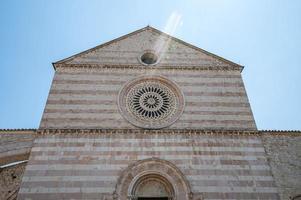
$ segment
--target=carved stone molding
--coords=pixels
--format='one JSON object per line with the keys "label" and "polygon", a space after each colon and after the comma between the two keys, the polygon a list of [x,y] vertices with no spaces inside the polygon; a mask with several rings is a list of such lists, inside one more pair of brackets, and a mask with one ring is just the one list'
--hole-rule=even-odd
{"label": "carved stone molding", "polygon": [[134,190],[137,186],[137,182],[142,178],[146,178],[150,177],[157,178],[161,180],[166,184],[166,187],[169,187],[169,198],[176,200],[193,200],[193,194],[190,188],[190,185],[184,174],[178,169],[175,165],[168,161],[155,158],[151,158],[139,161],[138,161],[133,164],[128,166],[128,168],[123,171],[119,178],[115,187],[114,196],[114,200],[126,200],[135,198]]}

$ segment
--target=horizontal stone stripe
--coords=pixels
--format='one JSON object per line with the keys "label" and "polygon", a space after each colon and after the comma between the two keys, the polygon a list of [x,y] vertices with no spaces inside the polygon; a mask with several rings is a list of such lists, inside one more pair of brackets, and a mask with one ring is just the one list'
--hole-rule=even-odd
{"label": "horizontal stone stripe", "polygon": [[[71,175],[70,173],[66,172],[65,176],[64,174],[55,176],[51,176],[43,175],[41,176],[41,172],[39,172],[40,174],[34,173],[34,171],[32,171],[26,176],[24,176],[22,180],[22,182],[50,182],[54,181],[59,182],[57,181],[68,182],[113,182],[118,180],[119,176],[101,176],[90,174],[92,175],[87,176],[75,175]],[[74,174],[74,171],[70,172]]]}
{"label": "horizontal stone stripe", "polygon": [[[178,123],[187,123],[204,124],[222,124],[228,124],[235,125],[233,124],[242,125],[248,126],[249,125],[254,125],[254,121],[252,120],[246,120],[242,119],[236,120],[237,119],[229,120],[231,119],[227,120],[216,119],[210,120],[196,120],[192,119],[182,120],[182,118],[181,117],[178,121]],[[225,116],[221,117],[224,118],[224,117]]]}
{"label": "horizontal stone stripe", "polygon": [[31,146],[29,147],[23,148],[11,150],[3,152],[0,153],[0,158],[6,157],[9,156],[17,155],[26,153],[30,152],[31,148]]}
{"label": "horizontal stone stripe", "polygon": [[[141,72],[140,74],[138,70],[134,71],[129,71],[117,72],[111,71],[107,72],[105,71],[89,73],[81,72],[78,73],[74,72],[56,72],[54,80],[104,80],[102,81],[109,80],[114,80],[118,81],[121,77],[126,80],[132,79],[140,75],[145,75],[145,73]],[[165,72],[158,73],[158,75],[162,75],[168,77],[168,78],[172,78],[177,81],[188,81],[186,80],[194,81],[198,81],[199,83],[200,79],[201,79],[205,81],[210,81],[210,80],[218,82],[227,80],[228,81],[230,80],[241,81],[241,75],[232,73],[223,74],[218,72],[213,72],[215,73],[208,74],[197,72],[186,73],[185,71],[181,71],[181,73],[163,73]]]}
{"label": "horizontal stone stripe", "polygon": [[[236,90],[232,92],[228,91],[220,90],[213,92],[214,91],[206,92],[208,91],[208,87],[207,89],[203,91],[198,88],[196,88],[196,91],[192,91],[189,89],[186,90],[188,91],[183,91],[184,95],[187,96],[200,96],[219,97],[243,97],[247,94],[243,91],[240,92]],[[50,95],[55,94],[67,94],[72,95],[76,94],[81,95],[113,95],[117,96],[119,92],[119,90],[107,90],[109,89],[103,90],[81,90],[77,88],[73,90],[67,89],[51,89],[49,93]]]}
{"label": "horizontal stone stripe", "polygon": [[[48,99],[47,104],[69,104],[83,105],[87,104],[89,105],[93,104],[100,105],[98,104],[105,105],[116,105],[117,102],[116,101],[106,100],[49,100]],[[214,107],[249,107],[249,103],[243,103],[239,102],[235,103],[229,102],[192,102],[188,101],[184,104],[186,104],[186,106],[191,106]]]}
{"label": "horizontal stone stripe", "polygon": [[[192,164],[187,165],[181,164],[182,165],[177,165],[181,170],[187,174],[191,173],[195,174],[214,175],[234,175],[232,176],[241,175],[246,175],[267,176],[271,176],[270,169],[268,165],[260,165],[256,166],[248,165],[250,166],[226,165],[220,165],[216,166],[206,165],[190,165]],[[49,161],[31,161],[29,166],[29,171],[42,170],[39,166],[47,166],[46,169],[49,170],[56,170],[56,165],[62,166],[66,166],[66,168],[61,168],[57,170],[100,170],[98,171],[107,170],[118,170],[123,168],[129,164],[129,162],[125,160],[119,162],[124,164],[102,164],[101,162],[93,161],[92,162],[88,161],[75,161],[77,160],[72,161],[64,160],[60,162],[51,160]],[[94,169],[96,165],[99,169]],[[81,165],[80,163],[86,163]],[[69,166],[73,164],[75,166]],[[31,168],[34,167],[34,169]]]}
{"label": "horizontal stone stripe", "polygon": [[[115,186],[116,180],[117,182],[118,176],[107,177],[103,176],[40,176],[36,177],[35,176],[31,177],[24,177],[22,181],[23,181],[22,187],[27,188],[35,187],[39,186],[48,187],[87,187],[91,187],[96,185],[100,187],[110,187]],[[230,180],[201,180],[197,181],[189,181],[192,186],[231,186],[254,187],[276,187],[275,182],[273,181],[251,181],[246,180],[242,181],[236,180],[228,181]]]}
{"label": "horizontal stone stripe", "polygon": [[[118,175],[120,171],[124,169],[128,166],[126,165],[114,165],[82,164],[56,164],[52,165],[48,164],[42,165],[33,165],[29,164],[26,169],[28,171],[43,170],[47,171],[48,170],[56,171],[54,170],[65,171],[70,170],[75,172],[79,170],[90,170],[99,171],[100,174],[107,175]],[[271,174],[269,170],[249,170],[243,169],[239,170],[237,169],[233,170],[221,169],[192,169],[180,168],[183,173],[187,175],[197,175],[201,174],[209,176],[211,175],[218,176],[222,176],[227,175],[236,177],[237,176],[271,176]]]}
{"label": "horizontal stone stripe", "polygon": [[82,200],[82,199],[89,200],[97,200],[101,199],[112,200],[112,194],[110,193],[101,192],[95,193],[80,193],[82,192],[76,193],[42,193],[44,194],[38,193],[23,193],[20,191],[18,195],[18,200],[30,200],[34,199],[43,200],[52,200],[56,199],[59,200],[63,199]]}
{"label": "horizontal stone stripe", "polygon": [[252,199],[263,200],[278,200],[279,198],[277,192],[269,193],[262,193],[256,192],[252,193],[248,192],[235,192],[237,193],[232,192],[228,192],[226,193],[218,191],[219,192],[206,192],[208,191],[204,192],[203,191],[202,195],[204,199],[212,199],[210,200],[217,199],[228,199],[235,200],[233,199],[246,200]]}
{"label": "horizontal stone stripe", "polygon": [[97,142],[101,143],[104,142],[108,142],[108,140],[113,143],[116,142],[135,143],[140,142],[144,140],[157,143],[164,142],[178,141],[190,143],[194,140],[205,140],[206,142],[210,142],[214,143],[215,142],[227,143],[256,144],[262,144],[261,139],[257,136],[240,136],[224,135],[220,136],[212,135],[191,135],[188,139],[186,135],[182,135],[180,130],[179,134],[174,134],[174,138],[170,138],[169,134],[165,135],[161,134],[149,135],[143,134],[139,135],[133,134],[126,134],[122,133],[118,134],[109,134],[98,136],[86,136],[84,135],[80,137],[77,135],[60,136],[52,135],[48,136],[44,136],[35,139],[34,143],[53,143],[62,142],[67,143],[72,142],[93,143]]}
{"label": "horizontal stone stripe", "polygon": [[204,186],[213,186],[218,187],[229,186],[233,186],[250,187],[276,187],[276,185],[274,181],[261,181],[245,180],[241,181],[243,180],[199,180],[197,181],[190,181],[190,184],[193,186],[199,186],[197,187]]}
{"label": "horizontal stone stripe", "polygon": [[115,187],[116,184],[115,181],[93,181],[89,180],[85,181],[61,181],[59,177],[57,180],[51,181],[35,181],[27,182],[23,181],[22,188],[32,188],[39,187],[56,188],[56,187],[60,188],[71,187],[69,188],[76,187],[84,188],[89,187],[93,187],[98,186],[96,187],[104,188],[108,187],[109,189],[113,187]]}
{"label": "horizontal stone stripe", "polygon": [[[99,157],[99,156],[107,158],[121,159],[130,159],[131,156],[136,156],[138,152],[131,151],[133,152],[128,152],[125,156],[124,151],[120,151],[108,152],[109,151],[101,152],[87,151],[81,152],[80,156],[78,156],[78,152],[66,151],[61,154],[60,152],[56,151],[38,151],[36,152],[31,152],[31,156],[41,156],[45,158],[49,158],[51,161],[52,157],[50,156],[62,156],[62,155],[67,158],[65,159],[71,158],[71,160],[73,155],[75,157],[73,158],[78,158],[78,159],[87,157],[92,159],[94,157]],[[197,157],[201,155],[213,156],[217,155],[222,156],[228,155],[229,156],[257,156],[264,157],[266,153],[260,152],[252,152],[230,151],[193,151],[194,152],[188,151],[182,151],[178,152],[170,151],[159,152],[155,151],[144,151],[143,154],[145,156],[159,156],[168,155],[170,156],[175,155],[179,156],[180,155],[185,155],[190,157],[188,158],[192,158]]]}
{"label": "horizontal stone stripe", "polygon": [[[99,64],[100,59],[101,60],[102,64],[110,65],[111,64],[116,65],[117,62],[120,65],[131,65],[135,66],[139,65],[137,58],[139,56],[139,52],[135,54],[123,54],[118,56],[118,57],[110,55],[91,55],[88,57],[83,57],[79,59],[75,59],[71,61],[67,62],[67,64]],[[191,66],[200,66],[198,65],[205,66],[212,66],[212,62],[215,62],[211,59],[205,58],[204,57],[200,58],[199,56],[193,55],[189,55],[189,57],[183,56],[180,54],[176,54],[177,58],[173,58],[163,57],[160,59],[160,63],[156,66],[158,67],[165,66],[172,66],[177,65],[174,67],[178,67],[179,65],[183,65],[184,67]],[[100,53],[103,54],[103,52]]]}
{"label": "horizontal stone stripe", "polygon": [[17,143],[2,145],[0,147],[0,153],[4,153],[6,152],[20,149],[29,148],[32,146],[32,142],[19,142],[21,143]]}
{"label": "horizontal stone stripe", "polygon": [[[50,176],[51,174],[57,176],[57,174],[61,174],[65,171],[69,171],[73,172],[71,176],[78,175],[76,176],[81,176],[93,175],[87,171],[92,171],[95,176],[107,176],[111,175],[114,176],[118,176],[122,170],[126,169],[124,168],[118,170],[103,168],[105,169],[94,169],[88,165],[84,165],[73,167],[69,165],[59,165],[54,166],[52,165],[33,165],[27,167],[27,172],[24,176],[24,178],[29,177],[35,177],[33,175],[34,173],[36,177],[40,177],[41,175]],[[197,175],[201,174],[209,177],[212,176],[226,176],[241,177],[245,176],[252,177],[256,176],[265,177],[272,177],[272,176],[269,170],[216,170],[200,169],[182,169],[180,168],[183,173],[188,176]],[[61,168],[56,170],[56,166],[58,166]],[[58,178],[57,181],[61,181],[61,178]],[[53,173],[54,171],[58,171],[58,173]],[[39,174],[35,173],[39,171]],[[29,173],[32,172],[30,176]],[[62,176],[67,176],[66,174]],[[86,169],[82,168],[86,167]],[[253,180],[252,179],[247,180]]]}
{"label": "horizontal stone stripe", "polygon": [[92,95],[113,95],[117,96],[119,91],[117,90],[71,90],[55,89],[51,89],[49,93],[50,95],[55,94],[64,94],[75,95],[73,94],[82,95],[87,95],[85,94]]}
{"label": "horizontal stone stripe", "polygon": [[[30,170],[25,172],[22,181],[25,182],[48,181],[117,181],[120,171],[104,170]],[[190,182],[195,181],[201,182],[204,181],[262,181],[274,181],[272,176],[250,175],[243,175],[239,174],[233,175],[214,175],[201,174],[199,170],[197,170],[197,174],[191,174],[189,173],[185,175]]]}
{"label": "horizontal stone stripe", "polygon": [[[93,109],[104,109],[118,111],[117,104],[111,104],[107,105],[99,104],[46,104],[46,109],[69,109],[73,110],[88,109],[92,110]],[[249,107],[215,107],[197,106],[199,107],[193,106],[187,106],[186,104],[185,108],[185,112],[198,111],[203,112],[201,111],[210,112],[208,111],[217,112],[251,112]]]}
{"label": "horizontal stone stripe", "polygon": [[165,141],[155,142],[154,140],[150,141],[144,140],[134,140],[130,143],[128,143],[126,139],[126,141],[116,141],[116,139],[113,143],[109,138],[107,141],[99,142],[88,143],[80,142],[71,142],[65,143],[67,142],[45,143],[37,143],[33,146],[38,147],[82,147],[86,146],[87,148],[94,147],[148,147],[159,146],[168,147],[175,146],[173,147],[184,146],[193,146],[214,147],[263,147],[262,144],[258,143],[252,144],[254,143],[239,143],[239,141],[238,141],[234,143],[228,143],[216,141],[214,142],[207,142],[206,139],[202,139],[205,141],[194,141],[194,139],[186,140],[188,141],[182,141],[179,139],[171,141]]}
{"label": "horizontal stone stripe", "polygon": [[[218,156],[199,156],[183,155],[175,156],[167,154],[161,155],[157,155],[157,157],[168,160],[174,163],[174,164],[181,165],[189,163],[189,165],[206,165],[211,164],[215,166],[240,165],[251,168],[252,165],[267,165],[267,161],[265,157],[240,156],[230,156],[226,157]],[[94,165],[92,164],[99,165],[99,164],[108,165],[119,164],[126,165],[129,163],[126,161],[130,159],[126,157],[120,157],[112,155],[111,157],[107,156],[99,157],[96,159],[89,159],[77,161],[67,160],[62,157],[61,156],[61,160],[37,160],[31,157],[33,161],[32,164],[61,164],[73,164],[78,163],[79,165],[84,163]],[[147,159],[153,157],[150,155],[135,155],[135,159],[131,159],[134,161],[137,160]],[[109,159],[114,157],[115,161],[106,161],[102,159]],[[194,167],[196,168],[202,168],[201,167]],[[31,165],[31,162],[28,164]],[[84,156],[81,157],[84,158]],[[71,154],[66,154],[69,155]]]}
{"label": "horizontal stone stripe", "polygon": [[[113,95],[93,95],[85,94],[87,95],[73,94],[51,94],[48,98],[48,100],[61,100],[59,99],[66,100],[96,100],[117,101],[117,97]],[[190,96],[185,99],[191,102],[239,102],[248,103],[248,100],[246,96],[239,97],[223,96],[218,97],[202,96]]]}
{"label": "horizontal stone stripe", "polygon": [[[166,154],[158,157],[164,158],[186,169],[185,164],[187,164],[187,167],[193,169],[207,169],[208,165],[206,162],[214,163],[213,169],[225,169],[234,166],[233,168],[243,169],[247,169],[247,170],[256,168],[266,168],[269,166],[251,166],[253,161],[258,161],[257,164],[265,164],[267,160],[263,157],[241,156],[231,156],[226,157],[220,156],[202,156],[194,157],[181,155],[177,156],[169,155]],[[60,156],[50,156],[52,157],[45,156],[41,160],[41,157],[31,157],[30,165],[57,165],[55,164],[78,165],[84,164],[89,165],[104,165],[104,168],[110,165],[117,167],[117,165],[123,165],[119,167],[122,167],[129,164],[129,157],[121,156],[115,156],[102,156],[94,157],[81,156],[76,157]],[[141,155],[135,155],[139,161],[141,157],[149,158],[149,156]],[[234,164],[243,164],[243,161],[247,165],[243,166],[237,166]],[[115,159],[110,161],[110,158]],[[131,159],[134,161],[137,159]],[[182,159],[186,162],[180,160]],[[215,162],[210,162],[213,160]]]}
{"label": "horizontal stone stripe", "polygon": [[[100,127],[104,128],[107,127],[111,127],[115,124],[118,123],[120,128],[121,127],[125,128],[129,127],[129,125],[121,116],[116,119],[117,118],[57,118],[43,117],[43,121],[47,122],[47,126],[50,127],[52,126],[49,123],[49,122],[54,124],[54,127],[60,127],[63,125],[62,124],[67,127],[76,127],[71,123],[75,123],[75,125],[81,126],[79,123],[84,123],[81,127],[89,127],[91,123],[92,124],[95,125],[95,128]],[[233,125],[241,125],[238,128],[241,126],[241,128],[252,127],[254,126],[254,121],[252,120],[218,120],[220,119],[212,120],[183,120],[180,118],[177,122],[179,125],[180,123],[182,128],[186,125],[183,123],[187,123],[187,125],[193,127],[193,124],[196,124],[198,128],[202,123],[202,127],[210,127],[215,128],[219,125],[225,129],[225,125],[230,125],[230,127],[233,127]]]}
{"label": "horizontal stone stripe", "polygon": [[[83,122],[81,121],[74,121],[60,122],[62,121],[49,122],[45,121],[48,119],[43,119],[41,123],[40,124],[40,128],[43,129],[48,128],[53,129],[62,128],[83,129],[83,128],[90,129],[100,129],[98,128],[107,129],[111,129],[112,127],[116,127],[116,123],[119,125],[118,128],[123,129],[136,129],[138,128],[130,124],[125,121],[114,121],[98,122],[94,122],[90,123],[88,120]],[[218,123],[220,124],[214,123],[216,124],[202,124],[202,129],[215,130],[239,130],[237,131],[245,130],[249,130],[253,131],[257,129],[256,128],[255,124],[226,124]],[[198,129],[200,128],[200,124],[196,123],[186,123],[180,122],[182,123],[177,123],[173,124],[170,128],[171,130],[186,129]]]}
{"label": "horizontal stone stripe", "polygon": [[116,176],[120,176],[120,172],[123,170],[100,170],[96,169],[92,170],[82,170],[78,169],[70,170],[72,169],[67,170],[53,169],[55,170],[47,169],[42,169],[40,170],[26,170],[23,177],[32,177],[51,176],[72,176],[70,177],[77,176],[101,176],[107,177],[112,176],[112,177]]}
{"label": "horizontal stone stripe", "polygon": [[242,192],[248,193],[252,193],[256,194],[261,193],[277,193],[277,188],[275,187],[238,187],[239,186],[233,187],[225,187],[207,186],[203,186],[201,187],[192,187],[192,190],[200,192],[218,192],[227,193],[231,192],[231,193],[235,192],[244,193]]}
{"label": "horizontal stone stripe", "polygon": [[31,164],[30,161],[26,168],[27,171],[38,170],[98,170],[105,171],[105,170],[109,171],[116,170],[120,170],[126,168],[127,166],[126,164],[122,165],[121,164],[117,165],[113,165],[107,164],[103,165],[95,164],[46,164],[39,164],[41,165],[35,164]]}
{"label": "horizontal stone stripe", "polygon": [[[63,80],[55,80],[54,79],[53,84],[63,84],[70,85],[74,84],[79,85],[77,84],[86,85],[95,85],[93,86],[100,85],[121,85],[125,84],[126,81],[118,80],[70,80],[67,79]],[[202,81],[196,82],[179,82],[178,80],[177,84],[181,86],[198,86],[217,87],[243,87],[243,83],[240,81],[236,81],[235,79],[235,82],[224,82],[226,81],[211,82],[207,81],[207,82]]]}
{"label": "horizontal stone stripe", "polygon": [[73,187],[65,187],[59,188],[55,187],[51,188],[49,187],[45,188],[43,187],[27,188],[23,188],[22,186],[19,192],[19,193],[26,194],[30,193],[33,194],[45,193],[49,194],[54,193],[102,193],[102,192],[106,193],[113,192],[115,188],[113,187]]}
{"label": "horizontal stone stripe", "polygon": [[212,180],[216,180],[233,181],[253,181],[274,181],[273,177],[271,176],[239,176],[221,175],[209,175],[211,176],[205,175],[188,175],[185,177],[189,180],[187,181],[195,181]]}
{"label": "horizontal stone stripe", "polygon": [[49,105],[50,104],[62,104],[60,105],[67,104],[74,104],[78,105],[91,104],[89,105],[93,104],[97,104],[96,105],[100,104],[105,105],[111,105],[116,104],[116,101],[108,100],[47,100],[47,104]]}
{"label": "horizontal stone stripe", "polygon": [[[117,91],[117,92],[121,89],[122,85],[96,85],[76,84],[53,84],[51,90],[59,90],[78,91],[89,91],[93,92],[98,91]],[[185,86],[179,85],[183,92],[195,92],[202,91],[207,92],[209,91],[215,93],[223,91],[224,93],[229,92],[236,92],[245,93],[245,91],[243,87],[222,87],[224,86],[216,87],[211,87],[198,85],[192,86]]]}
{"label": "horizontal stone stripe", "polygon": [[[192,160],[188,163],[181,162],[180,160],[169,160],[172,162],[182,169],[187,169],[208,170],[260,170],[267,171],[271,168],[267,165],[221,165],[218,161],[214,163],[212,162],[212,166],[207,163],[203,164],[199,162],[203,160],[194,160],[194,163]],[[119,160],[109,159],[105,161],[101,160],[101,158],[89,160],[90,159],[79,159],[69,160],[63,159],[66,157],[56,157],[56,159],[51,159],[47,160],[47,155],[44,160],[37,159],[35,158],[31,159],[30,164],[31,165],[54,165],[58,164],[71,165],[78,165],[82,164],[89,165],[106,165],[104,166],[111,165],[123,165],[121,166],[128,165],[130,162],[127,160]],[[135,159],[132,160],[135,161]]]}
{"label": "horizontal stone stripe", "polygon": [[209,176],[213,175],[216,176],[223,176],[225,175],[234,176],[234,177],[239,175],[240,176],[272,176],[270,170],[231,170],[214,170],[196,169],[181,169],[184,174],[189,175],[196,175],[203,174]]}
{"label": "horizontal stone stripe", "polygon": [[[44,113],[43,118],[52,119],[56,118],[60,118],[75,119],[75,118],[86,119],[100,120],[105,119],[114,119],[116,120],[123,119],[122,115],[118,112],[112,113],[84,113],[86,114],[80,113],[67,112],[63,113]],[[185,112],[181,115],[180,120],[183,121],[190,121],[188,122],[197,121],[202,121],[206,122],[206,121],[210,122],[214,121],[230,121],[234,123],[236,123],[236,121],[253,121],[253,116],[249,115],[222,115],[222,120],[218,119],[218,117],[214,115],[190,115]]]}
{"label": "horizontal stone stripe", "polygon": [[[84,109],[104,109],[118,111],[118,109],[117,104],[98,104],[48,104],[48,101],[44,109],[69,109],[73,110]],[[246,108],[236,108],[239,110],[246,110]],[[214,108],[209,108],[212,109]],[[220,109],[222,109],[221,107]]]}
{"label": "horizontal stone stripe", "polygon": [[265,152],[263,147],[212,147],[192,146],[194,147],[189,146],[181,147],[182,146],[177,147],[173,146],[167,147],[156,146],[152,147],[134,147],[130,146],[128,147],[92,147],[88,148],[84,147],[59,147],[61,148],[53,147],[34,147],[33,146],[32,151],[61,151],[59,152],[66,151],[118,151],[125,151],[123,152],[129,151],[127,152],[134,151],[167,151],[165,150],[172,151],[224,151],[222,152],[231,151],[252,152]]}
{"label": "horizontal stone stripe", "polygon": [[[239,131],[244,130],[248,130],[252,131],[257,130],[256,127],[255,123],[236,124],[215,123],[214,124],[210,123],[206,123],[202,122],[195,123],[187,122],[189,123],[178,121],[175,124],[171,125],[170,129],[200,129],[200,128],[208,130],[235,130]],[[100,128],[97,126],[95,126],[95,128]],[[200,127],[200,123],[202,123],[201,125]],[[93,126],[94,125],[90,126],[93,127]],[[79,128],[78,126],[77,128]]]}
{"label": "horizontal stone stripe", "polygon": [[[118,112],[118,110],[116,109],[46,109],[45,108],[44,113],[57,113],[61,114],[66,113],[79,113],[83,114],[94,113],[111,113]],[[247,111],[243,112],[227,111],[186,111],[183,113],[191,115],[232,115],[236,115],[245,116],[252,115],[252,113]]]}
{"label": "horizontal stone stripe", "polygon": [[[227,165],[242,165],[261,164],[265,164],[265,155],[261,152],[248,152],[244,153],[240,152],[232,152],[200,151],[199,152],[193,151],[183,151],[175,153],[171,151],[147,151],[141,155],[137,154],[137,152],[123,152],[119,151],[109,152],[91,152],[87,151],[83,152],[79,156],[77,151],[67,151],[60,153],[53,151],[41,151],[37,152],[31,152],[31,160],[44,160],[48,161],[53,160],[70,160],[85,160],[88,162],[93,162],[109,164],[118,163],[131,159],[134,160],[142,157],[147,158],[154,156],[158,157],[165,158],[177,164],[183,164],[180,159],[188,160],[190,164],[208,164],[207,161],[211,164],[220,165],[218,164]],[[257,162],[252,162],[250,161],[259,161]],[[215,162],[210,162],[213,160]],[[111,160],[114,159],[114,161]]]}
{"label": "horizontal stone stripe", "polygon": [[[103,68],[91,69],[87,70],[87,69],[76,68],[72,70],[66,69],[62,70],[62,69],[57,70],[56,73],[58,75],[91,75],[108,75],[112,74],[118,76],[125,74],[123,75],[129,75],[144,74],[147,72],[151,72],[158,71],[157,69],[145,68],[138,69],[128,68]],[[240,76],[240,72],[238,71],[232,71],[210,70],[205,71],[195,70],[183,70],[179,71],[172,69],[159,69],[162,73],[162,75],[183,75],[181,74],[188,75],[196,75],[196,72],[198,72],[198,75],[209,76],[223,76],[227,75],[236,76]]]}

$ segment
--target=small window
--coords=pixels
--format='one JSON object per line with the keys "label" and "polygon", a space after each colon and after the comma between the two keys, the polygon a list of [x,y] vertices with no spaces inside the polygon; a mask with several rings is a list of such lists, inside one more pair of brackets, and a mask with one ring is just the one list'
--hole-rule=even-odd
{"label": "small window", "polygon": [[147,52],[143,54],[140,59],[143,64],[148,65],[153,65],[157,63],[158,59],[158,58],[154,53],[150,52]]}

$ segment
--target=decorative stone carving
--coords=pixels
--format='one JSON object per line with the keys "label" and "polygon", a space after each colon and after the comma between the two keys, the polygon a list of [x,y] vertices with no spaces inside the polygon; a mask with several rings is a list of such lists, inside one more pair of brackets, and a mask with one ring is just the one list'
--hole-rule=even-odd
{"label": "decorative stone carving", "polygon": [[184,107],[184,97],[181,91],[177,85],[173,82],[162,76],[143,76],[126,83],[125,85],[121,90],[119,94],[118,105],[119,103],[119,109],[122,115],[131,123],[136,126],[143,128],[153,129],[157,129],[169,126],[173,123],[179,118],[183,111]]}
{"label": "decorative stone carving", "polygon": [[160,191],[147,191],[146,196],[149,194],[155,196],[159,196],[159,197],[167,195],[168,198],[174,200],[192,200],[192,194],[189,183],[183,173],[173,164],[165,160],[155,158],[151,158],[135,162],[123,171],[117,182],[116,187],[114,192],[116,199],[121,200],[134,199],[138,196],[142,194],[143,196],[143,192],[144,183],[148,183],[150,181],[155,181],[164,186],[164,191],[160,195]]}

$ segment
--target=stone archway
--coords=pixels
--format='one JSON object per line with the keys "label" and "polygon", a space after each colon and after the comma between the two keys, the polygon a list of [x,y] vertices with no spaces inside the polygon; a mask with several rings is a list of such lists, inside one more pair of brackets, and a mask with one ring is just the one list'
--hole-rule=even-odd
{"label": "stone archway", "polygon": [[123,171],[117,182],[114,193],[114,200],[139,200],[150,199],[151,196],[153,199],[164,200],[169,199],[176,200],[192,200],[192,193],[188,182],[184,175],[175,165],[168,161],[155,158],[151,158],[135,162]]}
{"label": "stone archway", "polygon": [[172,184],[164,177],[160,174],[156,172],[155,172],[148,171],[141,174],[140,174],[133,179],[129,187],[128,192],[128,198],[135,200],[173,200],[175,195],[174,189]]}

